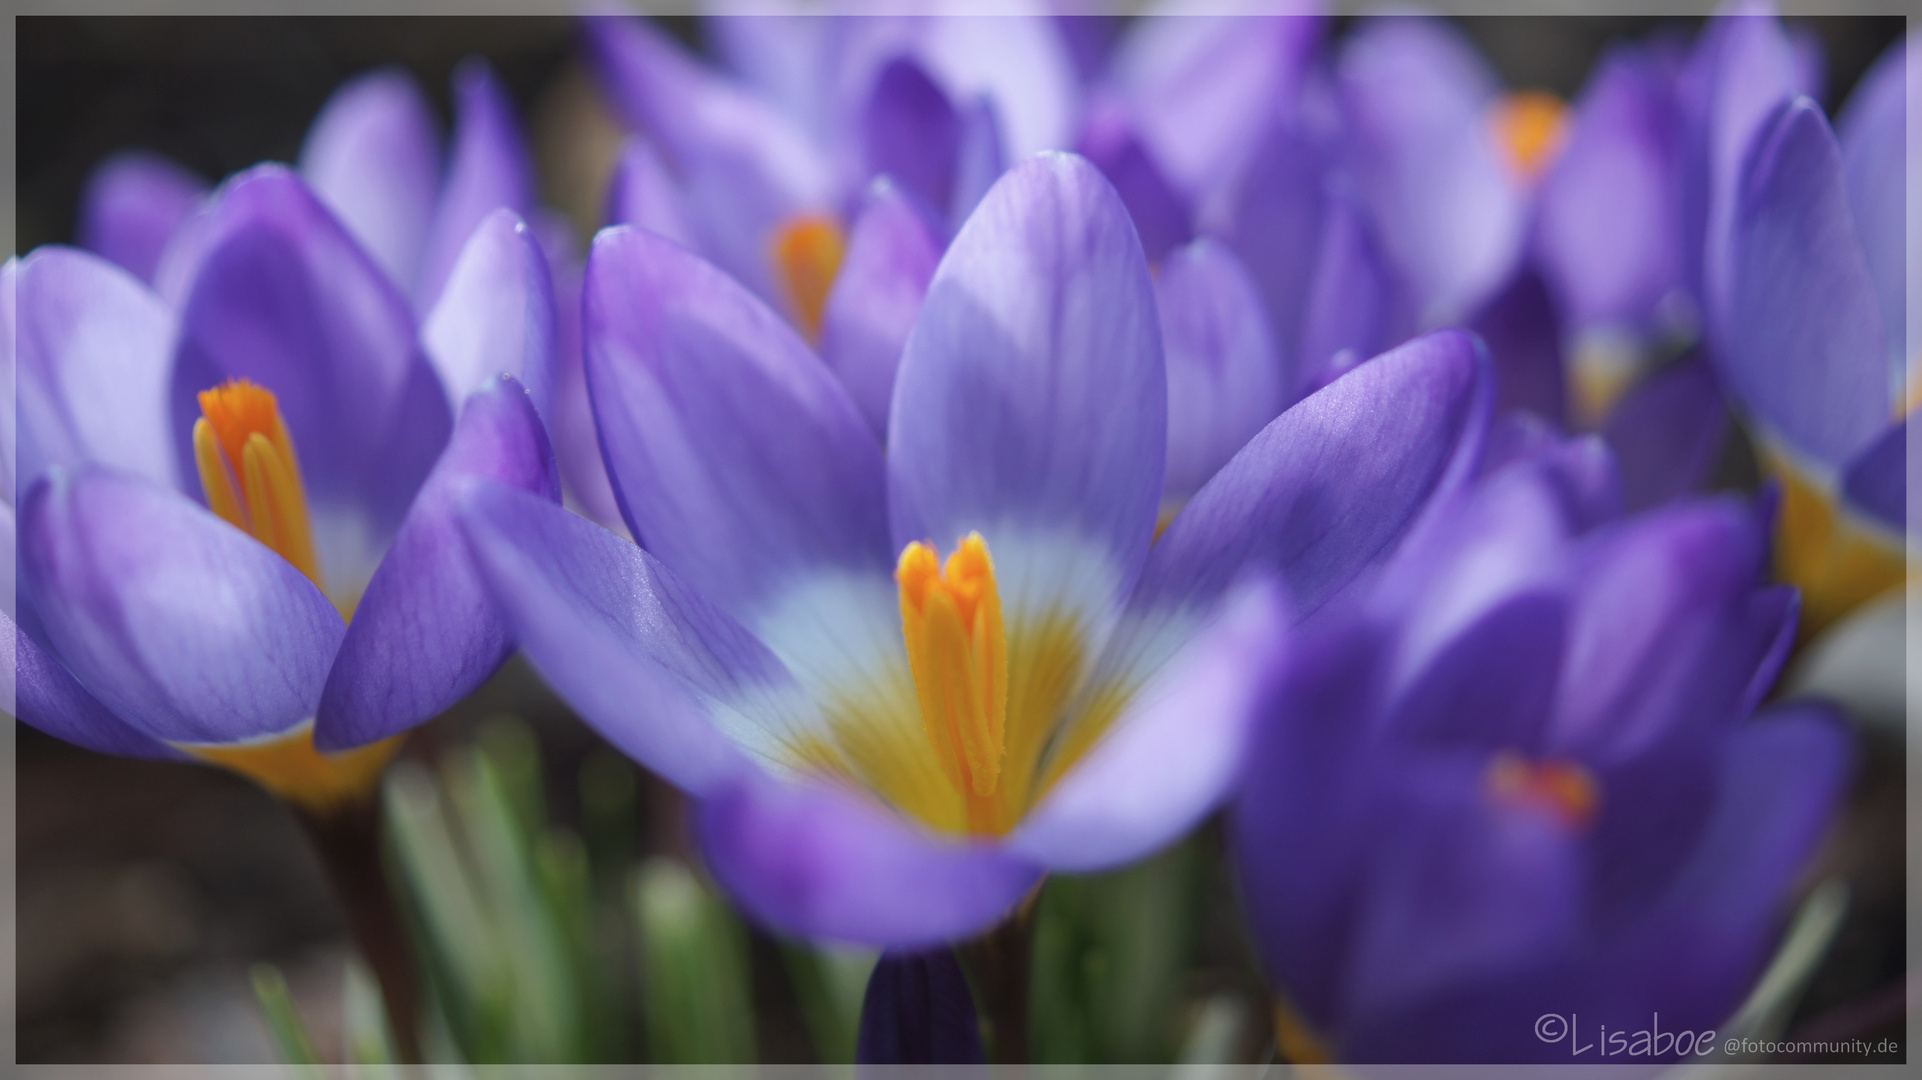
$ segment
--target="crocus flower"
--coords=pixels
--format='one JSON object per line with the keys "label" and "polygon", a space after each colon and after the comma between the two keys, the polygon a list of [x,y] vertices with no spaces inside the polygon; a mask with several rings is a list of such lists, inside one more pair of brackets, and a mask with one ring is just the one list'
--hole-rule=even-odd
{"label": "crocus flower", "polygon": [[1624,520],[1604,447],[1593,438],[1516,453],[1424,524],[1386,567],[1377,585],[1299,642],[1264,696],[1230,824],[1247,909],[1276,998],[1280,1052],[1294,1062],[1673,1061],[1729,1017],[1764,962],[1787,890],[1820,835],[1848,768],[1844,731],[1827,706],[1786,703],[1750,718],[1788,652],[1797,610],[1793,589],[1760,586],[1767,540],[1753,508],[1731,500],[1684,499]]}
{"label": "crocus flower", "polygon": [[1269,422],[1154,539],[1165,465],[1168,388],[1151,278],[1125,207],[1086,160],[1054,153],[1017,165],[984,197],[935,269],[893,386],[885,451],[842,385],[785,320],[709,263],[645,229],[605,230],[589,258],[585,305],[588,377],[609,473],[636,545],[519,492],[480,487],[465,505],[470,542],[531,661],[592,726],[696,800],[696,827],[714,877],[760,920],[796,934],[910,947],[975,932],[999,917],[1050,868],[1090,869],[1125,862],[1178,836],[1213,805],[1240,747],[1235,711],[1259,678],[1241,658],[1276,646],[1286,621],[1265,572],[1278,573],[1293,611],[1314,611],[1366,573],[1471,459],[1487,404],[1484,366],[1466,336],[1436,334],[1363,366]]}
{"label": "crocus flower", "polygon": [[953,951],[943,948],[920,953],[886,952],[879,958],[868,982],[862,1006],[856,1052],[856,1063],[867,1065],[954,1064],[982,1064],[985,1060],[978,1019],[969,987]]}
{"label": "crocus flower", "polygon": [[506,632],[471,567],[451,516],[457,490],[481,476],[549,500],[558,496],[542,421],[551,370],[553,315],[543,256],[526,229],[505,209],[482,219],[450,268],[439,299],[418,322],[405,295],[306,185],[282,166],[265,165],[229,180],[191,222],[191,273],[175,308],[123,269],[79,249],[44,247],[5,268],[15,471],[9,473],[7,542],[18,547],[14,688],[19,719],[66,740],[107,752],[202,758],[235,768],[296,803],[320,812],[365,795],[403,731],[446,708],[491,673],[511,651]]}
{"label": "crocus flower", "polygon": [[1850,147],[1841,146],[1818,105],[1804,97],[1778,106],[1751,140],[1723,246],[1704,255],[1708,265],[1727,268],[1726,311],[1713,345],[1717,361],[1757,443],[1765,465],[1784,487],[1776,566],[1782,578],[1803,588],[1809,634],[1904,581],[1910,556],[1906,511],[1907,365],[1886,308],[1902,294],[1900,262],[1887,252],[1902,235],[1905,143],[1900,43],[1894,60],[1884,62],[1862,88],[1851,114]]}

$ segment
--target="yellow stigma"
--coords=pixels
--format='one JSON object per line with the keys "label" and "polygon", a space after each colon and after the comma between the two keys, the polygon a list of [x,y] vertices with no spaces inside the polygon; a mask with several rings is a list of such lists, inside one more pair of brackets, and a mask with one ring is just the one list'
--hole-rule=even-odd
{"label": "yellow stigma", "polygon": [[202,415],[193,428],[193,446],[199,476],[209,507],[222,518],[245,531],[279,554],[324,589],[312,537],[305,492],[294,444],[271,391],[241,378],[198,394]]}
{"label": "yellow stigma", "polygon": [[312,813],[326,814],[370,797],[383,770],[405,739],[401,734],[368,745],[336,753],[323,753],[314,747],[311,723],[294,732],[259,742],[221,745],[183,745],[179,749],[248,777],[278,797]]}
{"label": "yellow stigma", "polygon": [[1780,481],[1782,498],[1775,534],[1776,577],[1801,590],[1802,606],[1798,637],[1804,643],[1858,607],[1907,582],[1908,558],[1900,536],[1890,535],[1838,507],[1836,497],[1819,485],[1781,450],[1760,439],[1764,468]]}
{"label": "yellow stigma", "polygon": [[934,547],[918,542],[907,545],[896,567],[904,634],[924,727],[945,773],[960,791],[984,800],[998,792],[1004,750],[1008,695],[1008,665],[1006,635],[993,565],[986,543],[978,533],[970,533],[942,566]]}
{"label": "yellow stigma", "polygon": [[1566,825],[1579,828],[1592,822],[1599,807],[1599,790],[1591,774],[1579,764],[1561,760],[1529,762],[1510,752],[1497,754],[1487,769],[1486,780],[1489,793],[1498,800],[1549,811]]}
{"label": "yellow stigma", "polygon": [[827,215],[804,214],[785,221],[776,231],[773,249],[773,256],[779,279],[800,321],[801,328],[810,342],[818,342],[825,305],[845,255],[845,237],[837,222]]}
{"label": "yellow stigma", "polygon": [[1509,165],[1525,180],[1533,182],[1546,170],[1563,144],[1568,128],[1568,107],[1558,96],[1544,91],[1530,90],[1508,94],[1494,105],[1492,120],[1498,143],[1504,151]]}

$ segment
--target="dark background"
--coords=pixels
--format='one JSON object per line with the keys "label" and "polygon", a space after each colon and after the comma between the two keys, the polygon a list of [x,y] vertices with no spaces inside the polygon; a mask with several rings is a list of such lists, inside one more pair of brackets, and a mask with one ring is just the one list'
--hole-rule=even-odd
{"label": "dark background", "polygon": [[[34,1061],[248,1060],[268,1052],[246,983],[246,966],[260,959],[283,965],[318,1037],[325,1043],[346,941],[317,867],[287,813],[247,783],[215,769],[107,758],[85,753],[18,725],[18,1059]],[[484,54],[513,94],[533,137],[548,198],[583,220],[598,203],[598,176],[582,176],[569,133],[597,130],[572,47],[570,23],[549,18],[21,18],[17,21],[17,233],[21,249],[71,240],[78,195],[90,169],[113,151],[137,147],[164,153],[213,180],[263,159],[294,160],[308,123],[339,82],[370,67],[394,64],[413,73],[447,122],[449,74],[463,56]],[[1460,20],[1509,84],[1574,95],[1606,42],[1666,28],[1691,35],[1698,20],[1580,17],[1491,17]],[[517,661],[461,708],[417,734],[407,753],[427,760],[490,712],[511,711],[528,719],[542,739],[555,818],[571,825],[579,764],[600,746]],[[1895,829],[1897,858],[1880,886],[1881,921],[1854,919],[1815,1005],[1851,1003],[1901,971],[1900,756],[1871,799]],[[1871,61],[1905,30],[1902,17],[1791,19],[1819,36],[1828,57],[1827,105],[1836,107]],[[699,37],[691,20],[671,20],[672,31],[690,43]],[[763,1046],[765,1057],[781,1060],[780,1046]]]}

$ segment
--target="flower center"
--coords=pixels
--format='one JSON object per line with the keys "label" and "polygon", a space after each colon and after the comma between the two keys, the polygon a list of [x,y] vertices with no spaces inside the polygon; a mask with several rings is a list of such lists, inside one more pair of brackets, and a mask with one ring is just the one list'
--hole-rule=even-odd
{"label": "flower center", "polygon": [[1802,609],[1797,637],[1805,642],[1861,606],[1906,582],[1909,561],[1902,538],[1847,510],[1831,486],[1819,482],[1786,453],[1763,438],[1760,442],[1764,470],[1781,481],[1782,502],[1776,525],[1774,558],[1777,578],[1801,589]]}
{"label": "flower center", "polygon": [[198,394],[203,415],[193,426],[194,454],[203,491],[211,510],[282,556],[324,590],[314,545],[305,492],[294,445],[271,391],[240,378]]}
{"label": "flower center", "polygon": [[998,790],[1004,753],[1008,697],[1008,650],[998,589],[987,545],[979,533],[970,533],[942,566],[935,547],[919,542],[910,543],[901,554],[896,571],[905,640],[923,724],[944,772],[959,791],[985,799]]}
{"label": "flower center", "polygon": [[1564,142],[1568,125],[1568,107],[1558,96],[1544,91],[1529,90],[1509,94],[1498,101],[1493,110],[1492,120],[1498,143],[1505,152],[1509,165],[1525,180],[1533,182],[1544,172]]}
{"label": "flower center", "polygon": [[1581,828],[1592,822],[1599,807],[1600,793],[1592,775],[1578,763],[1562,760],[1530,762],[1509,751],[1497,755],[1487,768],[1486,783],[1490,795],[1498,801],[1549,812],[1568,827]]}
{"label": "flower center", "polygon": [[801,328],[810,342],[818,342],[825,306],[845,253],[845,237],[837,222],[827,215],[803,214],[787,220],[776,230],[773,255],[779,278],[800,321]]}

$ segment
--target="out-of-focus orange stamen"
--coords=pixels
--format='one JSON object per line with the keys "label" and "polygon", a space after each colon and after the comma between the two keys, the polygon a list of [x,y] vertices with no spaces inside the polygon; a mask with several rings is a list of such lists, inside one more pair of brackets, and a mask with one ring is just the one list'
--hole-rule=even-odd
{"label": "out-of-focus orange stamen", "polygon": [[290,734],[255,743],[216,745],[188,745],[180,748],[200,758],[247,776],[280,798],[312,812],[325,814],[371,797],[381,773],[400,747],[405,736],[395,736],[372,744],[335,753],[323,753],[314,746],[311,723]]}
{"label": "out-of-focus orange stamen", "polygon": [[1599,808],[1600,793],[1592,775],[1579,764],[1561,760],[1530,762],[1512,753],[1505,752],[1497,755],[1488,767],[1486,778],[1489,793],[1498,800],[1546,810],[1571,827],[1585,827],[1592,821]]}
{"label": "out-of-focus orange stamen", "polygon": [[1566,139],[1569,107],[1556,95],[1538,89],[1512,93],[1500,99],[1494,107],[1492,120],[1498,141],[1510,165],[1524,180],[1534,181],[1547,169]]}
{"label": "out-of-focus orange stamen", "polygon": [[818,341],[826,303],[845,255],[845,237],[838,223],[827,215],[803,214],[788,220],[775,233],[773,255],[779,278],[804,332],[810,341]]}
{"label": "out-of-focus orange stamen", "polygon": [[239,378],[198,394],[202,415],[193,428],[193,445],[198,472],[210,509],[278,553],[318,585],[323,585],[314,546],[303,480],[293,442],[271,391]]}

